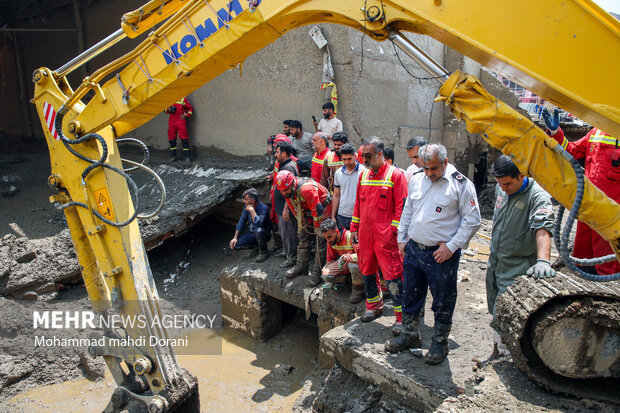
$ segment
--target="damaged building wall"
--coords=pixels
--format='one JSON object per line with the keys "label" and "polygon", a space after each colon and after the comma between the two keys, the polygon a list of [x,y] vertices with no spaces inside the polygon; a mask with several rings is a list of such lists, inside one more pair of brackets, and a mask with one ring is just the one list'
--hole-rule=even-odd
{"label": "damaged building wall", "polygon": [[[320,89],[322,70],[322,54],[308,34],[311,26],[304,26],[291,31],[245,60],[240,67],[229,70],[193,93],[190,98],[195,110],[189,128],[192,145],[199,150],[199,157],[207,154],[210,147],[241,156],[256,156],[265,153],[267,136],[281,131],[281,121],[285,119],[301,119],[306,131],[313,132],[312,115],[320,118],[320,108],[329,95]],[[410,164],[403,147],[411,137],[419,135],[428,136],[430,128],[431,140],[442,141],[450,150],[449,154],[463,172],[472,178],[471,159],[463,162],[465,149],[470,145],[478,146],[481,138],[469,136],[462,125],[454,121],[441,104],[432,104],[439,84],[400,51],[401,65],[390,42],[377,42],[350,27],[322,24],[331,52],[340,105],[338,114],[354,144],[371,135],[379,136],[396,149],[396,163],[404,167]],[[79,53],[75,32],[19,33],[18,42],[24,53],[22,72],[26,77],[28,100],[32,95],[32,86],[28,79],[35,68],[42,66],[57,68]],[[89,47],[117,29],[122,14],[140,6],[142,2],[113,0],[93,3],[81,10],[84,44]],[[479,65],[431,38],[422,35],[406,34],[411,40],[449,70],[460,68],[477,76],[480,72]],[[162,113],[147,124],[131,132],[130,136],[141,138],[153,149],[167,149],[167,116]],[[41,27],[76,27],[72,6],[68,5],[31,24]],[[124,40],[86,65],[88,73],[130,50],[143,40],[139,38]],[[33,106],[29,104],[33,134],[41,138],[42,132]],[[68,77],[75,88],[81,78],[79,69]],[[29,134],[25,126],[22,136]],[[428,121],[432,110],[432,122]]]}

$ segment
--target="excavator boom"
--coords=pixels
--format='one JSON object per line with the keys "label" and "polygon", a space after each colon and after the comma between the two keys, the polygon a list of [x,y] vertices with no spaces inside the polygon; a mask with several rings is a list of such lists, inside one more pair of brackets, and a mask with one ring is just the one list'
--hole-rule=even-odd
{"label": "excavator boom", "polygon": [[[50,151],[52,174],[49,183],[60,191],[52,200],[63,205],[91,302],[99,312],[113,310],[134,316],[138,311],[150,319],[160,315],[157,293],[135,217],[139,207],[135,193],[132,201],[118,150],[116,139],[149,121],[181,96],[186,96],[225,71],[243,63],[246,58],[296,27],[319,23],[335,23],[355,28],[378,41],[391,40],[402,48],[401,30],[431,36],[611,134],[620,135],[620,110],[616,74],[620,61],[620,23],[589,0],[523,0],[507,2],[432,0],[157,0],[123,16],[121,28],[107,39],[59,69],[39,68],[33,75],[35,87],[34,99]],[[470,131],[479,132],[494,146],[515,157],[519,165],[567,207],[573,202],[575,181],[560,154],[546,147],[555,147],[529,120],[520,118],[506,137],[505,130],[494,128],[494,114],[488,111],[478,117],[475,107],[492,108],[495,101],[480,90],[474,81],[455,72],[439,93],[457,116],[465,120]],[[186,399],[197,388],[194,379],[178,367],[173,349],[163,349],[150,346],[120,350],[106,346],[92,349],[93,353],[104,357],[119,386],[106,412],[141,407],[153,412],[164,412]],[[620,206],[587,182],[580,217],[609,240],[618,255],[620,248]],[[73,91],[65,76],[100,51],[125,37],[133,37],[155,28],[137,48],[92,73]],[[494,105],[504,119],[515,119],[516,112]],[[147,333],[136,328],[127,328],[125,334],[130,338]],[[165,330],[150,332],[162,340],[168,337]],[[95,96],[85,104],[82,99],[92,90]],[[115,333],[110,330],[103,335],[113,339]],[[137,308],[126,304],[131,301],[139,303]]]}

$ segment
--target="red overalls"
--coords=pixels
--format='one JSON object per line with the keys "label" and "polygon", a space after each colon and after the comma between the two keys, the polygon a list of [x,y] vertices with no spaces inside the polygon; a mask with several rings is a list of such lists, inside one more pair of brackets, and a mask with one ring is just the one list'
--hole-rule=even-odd
{"label": "red overalls", "polygon": [[[585,176],[598,188],[608,196],[620,204],[620,141],[594,127],[586,136],[574,142],[569,142],[560,128],[552,137],[559,143],[576,159],[581,159],[585,157]],[[577,258],[594,258],[613,254],[610,244],[597,233],[578,220],[575,239],[573,255]],[[602,275],[620,272],[620,263],[616,260],[596,266],[597,273]],[[612,162],[618,165],[613,166]]]}
{"label": "red overalls", "polygon": [[323,166],[324,160],[328,153],[332,152],[326,147],[319,155],[316,151],[313,155],[311,169],[311,176],[317,183],[321,183],[321,178],[323,171]]}
{"label": "red overalls", "polygon": [[180,140],[189,139],[187,132],[186,119],[181,116],[184,115],[188,118],[192,116],[193,108],[186,97],[184,97],[171,106],[176,108],[173,114],[168,107],[165,112],[169,114],[168,141],[176,141],[177,132]]}
{"label": "red overalls", "polygon": [[[386,162],[376,174],[372,169],[368,168],[361,174],[357,188],[356,201],[351,223],[351,232],[358,232],[359,246],[358,260],[360,269],[364,275],[368,310],[377,310],[383,308],[383,301],[379,291],[379,279],[376,275],[379,265],[386,280],[402,280],[403,266],[397,243],[396,235],[404,203],[407,196],[407,189],[406,180],[403,174],[398,168],[391,166]],[[395,310],[397,321],[401,321],[400,303],[395,303]],[[366,279],[369,276],[376,278],[377,289],[375,290]]]}

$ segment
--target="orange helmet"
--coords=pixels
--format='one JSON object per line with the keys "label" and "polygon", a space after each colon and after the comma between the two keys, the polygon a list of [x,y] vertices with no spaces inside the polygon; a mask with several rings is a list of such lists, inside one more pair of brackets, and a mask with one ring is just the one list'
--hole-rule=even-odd
{"label": "orange helmet", "polygon": [[282,170],[284,171],[279,171],[276,177],[276,188],[281,191],[288,189],[296,182],[296,179],[292,172],[286,170]]}
{"label": "orange helmet", "polygon": [[290,144],[291,144],[291,140],[287,135],[280,133],[282,134],[279,134],[275,135],[275,139],[274,141],[275,143],[282,142],[286,142]]}

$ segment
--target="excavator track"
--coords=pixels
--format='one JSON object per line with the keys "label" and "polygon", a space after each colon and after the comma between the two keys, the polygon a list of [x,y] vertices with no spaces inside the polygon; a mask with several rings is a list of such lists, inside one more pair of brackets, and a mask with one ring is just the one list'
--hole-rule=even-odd
{"label": "excavator track", "polygon": [[497,319],[500,327],[502,339],[510,351],[513,361],[530,379],[550,391],[582,397],[620,403],[620,304],[620,282],[593,282],[582,279],[570,273],[558,273],[555,278],[538,279],[522,276],[497,299]]}

